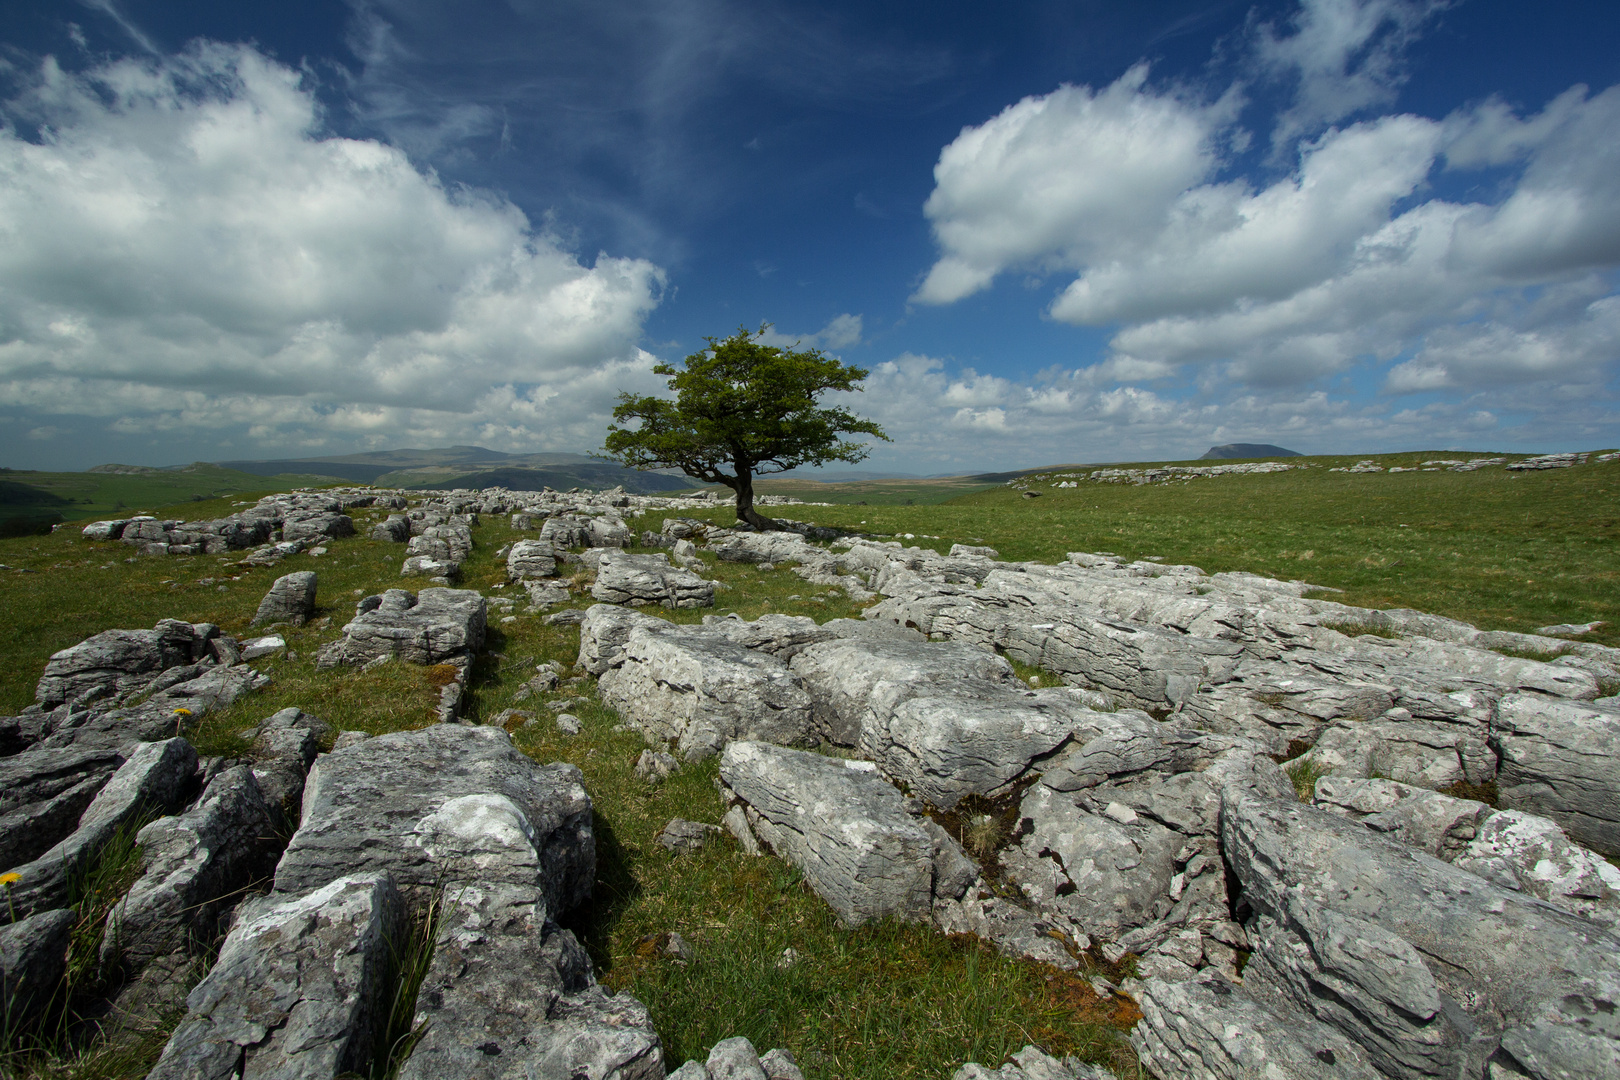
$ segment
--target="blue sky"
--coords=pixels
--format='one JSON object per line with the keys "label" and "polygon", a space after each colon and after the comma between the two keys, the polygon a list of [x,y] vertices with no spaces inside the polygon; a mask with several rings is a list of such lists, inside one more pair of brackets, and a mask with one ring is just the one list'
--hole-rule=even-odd
{"label": "blue sky", "polygon": [[657,391],[651,370],[743,325],[819,347],[873,372],[853,406],[890,430],[866,467],[929,474],[1071,462],[1195,457],[1215,442],[1273,442],[1312,454],[1419,449],[1575,449],[1620,444],[1620,11],[1606,4],[1399,0],[1089,3],[464,2],[208,3],[167,0],[12,0],[0,40],[0,460],[13,467],[80,468],[111,460],[148,464],[472,443],[515,452],[598,448],[616,393]]}

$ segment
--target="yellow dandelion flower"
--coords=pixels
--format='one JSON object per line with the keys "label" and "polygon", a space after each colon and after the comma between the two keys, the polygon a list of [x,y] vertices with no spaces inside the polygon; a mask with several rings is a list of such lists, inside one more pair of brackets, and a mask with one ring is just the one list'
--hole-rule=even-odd
{"label": "yellow dandelion flower", "polygon": [[21,880],[21,874],[16,872],[9,872],[4,874],[0,874],[0,885],[9,886],[14,883]]}
{"label": "yellow dandelion flower", "polygon": [[188,716],[192,715],[191,710],[181,707],[173,710],[174,714]]}

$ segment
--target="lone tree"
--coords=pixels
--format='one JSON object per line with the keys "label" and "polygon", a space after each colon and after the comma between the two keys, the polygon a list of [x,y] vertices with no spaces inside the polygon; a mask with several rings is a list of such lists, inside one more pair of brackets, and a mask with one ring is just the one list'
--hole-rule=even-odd
{"label": "lone tree", "polygon": [[[819,398],[825,391],[855,391],[869,372],[828,357],[816,349],[786,350],[760,343],[768,324],[755,333],[742,328],[726,339],[705,338],[709,347],[684,359],[684,369],[661,363],[652,370],[668,377],[675,401],[622,393],[605,441],[606,454],[631,467],[643,469],[676,468],[697,479],[725,485],[735,491],[737,519],[762,530],[780,529],[782,525],[754,510],[753,477],[832,461],[859,462],[870,452],[863,444],[840,439],[841,434],[864,433],[889,442],[881,427],[844,409],[820,407]],[[639,420],[634,428],[619,425]]]}

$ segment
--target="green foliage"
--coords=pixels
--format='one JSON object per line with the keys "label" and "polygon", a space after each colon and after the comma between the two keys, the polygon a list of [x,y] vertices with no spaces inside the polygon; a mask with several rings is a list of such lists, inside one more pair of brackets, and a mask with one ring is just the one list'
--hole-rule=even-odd
{"label": "green foliage", "polygon": [[1302,802],[1311,802],[1314,798],[1314,791],[1317,780],[1329,774],[1329,770],[1323,769],[1311,758],[1302,758],[1284,765],[1284,771],[1288,776],[1296,792],[1297,798]]}
{"label": "green foliage", "polygon": [[[861,433],[888,440],[880,427],[842,408],[820,406],[820,397],[828,391],[855,391],[868,371],[841,363],[816,349],[788,350],[761,344],[766,327],[755,333],[743,328],[724,340],[707,338],[708,348],[685,358],[682,368],[660,363],[653,371],[668,378],[676,400],[622,394],[604,444],[607,454],[634,468],[677,468],[696,479],[725,485],[737,492],[738,518],[752,521],[752,476],[835,461],[858,462],[869,453],[863,444],[842,439],[841,435]],[[634,420],[635,428],[618,426]]]}

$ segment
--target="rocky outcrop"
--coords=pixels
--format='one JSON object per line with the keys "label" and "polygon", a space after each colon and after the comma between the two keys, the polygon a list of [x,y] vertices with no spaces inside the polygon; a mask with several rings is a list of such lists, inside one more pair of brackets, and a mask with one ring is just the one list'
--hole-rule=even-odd
{"label": "rocky outcrop", "polygon": [[690,761],[712,756],[734,739],[760,739],[790,745],[812,744],[812,700],[780,658],[738,645],[708,627],[688,628],[665,623],[660,628],[644,624],[631,629],[625,639],[620,664],[602,674],[598,685],[604,700],[616,708],[652,741],[674,742],[680,755]]}
{"label": "rocky outcrop", "polygon": [[1570,701],[1549,700],[1541,695],[1513,694],[1500,701],[1492,736],[1500,755],[1498,782],[1501,806],[1550,817],[1566,829],[1573,838],[1604,853],[1620,856],[1620,786],[1615,783],[1615,763],[1620,757],[1620,710]]}
{"label": "rocky outcrop", "polygon": [[1386,1076],[1485,1075],[1487,1062],[1513,1076],[1605,1076],[1620,1063],[1620,1032],[1611,1021],[1620,992],[1620,941],[1608,930],[1379,836],[1357,823],[1295,803],[1229,792],[1222,800],[1222,838],[1250,917],[1254,952],[1244,972],[1245,989],[1269,1005],[1313,1016],[1346,1034]]}
{"label": "rocky outcrop", "polygon": [[719,763],[721,779],[751,812],[746,815],[756,836],[804,872],[805,879],[843,921],[852,925],[884,916],[926,921],[931,911],[933,895],[933,840],[905,810],[901,794],[868,763],[833,759],[758,742],[738,741],[727,745]]}
{"label": "rocky outcrop", "polygon": [[317,575],[310,570],[282,576],[274,582],[260,604],[249,626],[284,624],[301,627],[314,614],[317,583]]}
{"label": "rocky outcrop", "polygon": [[111,777],[86,808],[72,833],[31,861],[11,870],[17,876],[7,889],[6,904],[0,911],[0,919],[9,922],[67,904],[71,877],[82,871],[121,829],[129,827],[142,814],[157,809],[175,810],[189,798],[199,764],[194,748],[182,737],[140,745]]}
{"label": "rocky outcrop", "polygon": [[108,630],[51,656],[36,687],[36,699],[44,709],[66,702],[86,703],[104,698],[115,698],[150,689],[165,672],[206,661],[216,663],[218,651],[212,643],[220,638],[219,630],[210,624],[193,624],[165,618],[151,630]]}
{"label": "rocky outcrop", "polygon": [[295,898],[273,897],[250,906],[228,938],[207,977],[188,995],[186,1013],[147,1080],[224,1080],[245,1075],[327,1077],[364,1068],[375,1049],[370,1040],[387,985],[390,943],[400,938],[406,913],[403,899],[387,874],[340,876],[322,888]]}
{"label": "rocky outcrop", "polygon": [[664,553],[641,555],[614,552],[604,554],[598,564],[596,579],[591,589],[592,596],[602,602],[637,606],[656,605],[671,609],[713,606],[714,582],[702,579],[688,569],[672,566]]}
{"label": "rocky outcrop", "polygon": [[417,575],[438,579],[448,584],[459,576],[461,565],[471,551],[473,540],[470,528],[459,521],[438,525],[431,525],[414,534],[409,541],[401,570],[402,576]]}
{"label": "rocky outcrop", "polygon": [[544,540],[519,540],[512,544],[507,557],[508,578],[513,581],[524,581],[554,576],[558,570],[555,550],[549,542]]}
{"label": "rocky outcrop", "polygon": [[322,648],[317,663],[321,668],[343,664],[362,664],[383,657],[396,657],[405,661],[421,664],[467,661],[483,642],[487,619],[487,603],[477,591],[428,588],[415,595],[398,588],[360,600],[355,618],[344,626],[342,638]]}
{"label": "rocky outcrop", "polygon": [[61,983],[66,970],[72,930],[77,920],[74,912],[63,908],[43,911],[0,928],[0,1013],[5,1019],[8,1034],[25,1030],[55,1004],[61,1004]]}

